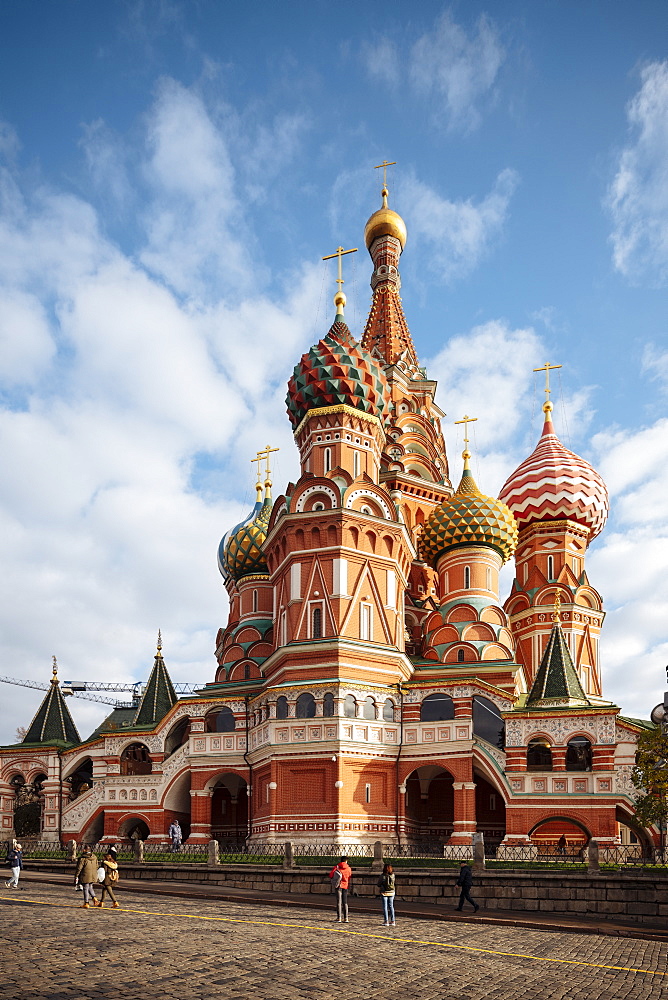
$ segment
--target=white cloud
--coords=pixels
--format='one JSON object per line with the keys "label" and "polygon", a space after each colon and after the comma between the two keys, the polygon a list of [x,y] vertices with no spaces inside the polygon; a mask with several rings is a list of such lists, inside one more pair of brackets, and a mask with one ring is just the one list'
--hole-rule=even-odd
{"label": "white cloud", "polygon": [[663,392],[668,391],[668,350],[663,351],[653,343],[648,343],[643,350],[642,361],[642,369],[643,373],[649,374],[650,378],[659,383]]}
{"label": "white cloud", "polygon": [[626,108],[632,140],[624,147],[619,156],[617,172],[608,190],[607,201],[613,224],[611,237],[614,267],[632,282],[663,286],[668,278],[668,61],[650,63],[641,71],[641,88]]}
{"label": "white cloud", "polygon": [[507,218],[510,201],[519,181],[518,173],[506,168],[499,174],[491,191],[481,200],[476,203],[473,199],[452,201],[443,198],[427,185],[413,177],[404,181],[401,187],[402,201],[411,219],[411,236],[426,243],[429,249],[428,259],[430,267],[442,280],[449,282],[464,277],[472,271],[499,237]]}
{"label": "white cloud", "polygon": [[474,30],[469,34],[454,21],[449,11],[444,11],[432,29],[419,38],[412,48],[409,71],[411,82],[418,93],[431,100],[435,117],[446,122],[450,128],[474,129],[481,121],[480,106],[492,90],[506,55],[494,24],[484,13],[479,17]]}
{"label": "white cloud", "polygon": [[45,370],[56,352],[44,306],[34,297],[10,288],[0,288],[0,385],[6,388],[26,383],[38,378]]}
{"label": "white cloud", "polygon": [[374,43],[365,45],[363,49],[363,55],[369,75],[383,84],[393,87],[397,86],[401,78],[400,69],[400,57],[397,47],[393,41],[386,37],[381,37]]}

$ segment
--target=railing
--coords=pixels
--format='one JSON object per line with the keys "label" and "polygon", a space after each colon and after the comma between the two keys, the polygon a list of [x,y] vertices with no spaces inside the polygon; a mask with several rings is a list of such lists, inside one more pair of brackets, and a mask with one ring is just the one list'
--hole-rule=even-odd
{"label": "railing", "polygon": [[640,845],[613,845],[599,847],[599,863],[601,868],[605,870],[632,869],[668,869],[668,848],[645,847]]}
{"label": "railing", "polygon": [[568,846],[561,848],[554,845],[519,844],[502,844],[496,845],[485,845],[486,867],[492,869],[514,868],[537,869],[556,869],[587,870],[589,862],[587,846],[577,847]]}
{"label": "railing", "polygon": [[[69,850],[59,842],[37,841],[28,841],[24,839],[22,842],[22,853],[24,859],[67,859],[69,856]],[[12,846],[12,841],[5,842],[5,850]]]}

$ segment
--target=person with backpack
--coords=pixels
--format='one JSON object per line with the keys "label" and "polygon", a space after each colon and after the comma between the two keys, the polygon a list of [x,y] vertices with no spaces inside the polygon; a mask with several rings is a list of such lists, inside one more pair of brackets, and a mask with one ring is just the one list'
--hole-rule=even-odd
{"label": "person with backpack", "polygon": [[473,900],[470,894],[470,890],[472,886],[473,878],[471,866],[466,862],[462,862],[458,880],[456,884],[461,888],[459,903],[457,910],[461,912],[463,909],[464,900],[468,901],[474,908],[474,912],[477,912],[479,908],[478,904]]}
{"label": "person with backpack", "polygon": [[5,888],[18,888],[18,884],[20,872],[23,866],[22,859],[22,845],[16,842],[14,847],[10,848],[7,853],[6,862],[11,869],[12,873],[11,878],[5,884]]}
{"label": "person with backpack", "polygon": [[381,891],[381,897],[382,901],[384,918],[383,923],[384,926],[396,926],[394,909],[395,887],[395,877],[391,864],[385,864],[381,875],[377,884]]}
{"label": "person with backpack", "polygon": [[97,882],[98,859],[96,854],[94,854],[90,845],[86,845],[83,849],[82,853],[77,862],[75,881],[82,885],[83,889],[83,899],[82,908],[88,908],[96,903],[96,897],[94,891],[94,886]]}
{"label": "person with backpack", "polygon": [[112,902],[112,908],[119,908],[119,904],[117,901],[113,891],[113,886],[117,884],[119,879],[118,865],[109,851],[105,856],[102,862],[102,867],[104,870],[104,880],[102,884],[102,890],[100,899],[97,903],[98,907],[103,908],[103,904],[106,893]]}
{"label": "person with backpack", "polygon": [[352,875],[352,870],[348,863],[347,856],[342,856],[339,862],[332,870],[329,874],[333,891],[336,891],[337,901],[337,915],[336,920],[339,922],[349,922],[348,915],[348,890],[350,879]]}

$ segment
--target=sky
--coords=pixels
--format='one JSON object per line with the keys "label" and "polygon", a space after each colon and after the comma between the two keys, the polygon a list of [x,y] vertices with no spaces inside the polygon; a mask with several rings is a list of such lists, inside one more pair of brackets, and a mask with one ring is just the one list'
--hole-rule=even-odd
{"label": "sky", "polygon": [[[417,351],[438,388],[452,477],[460,471],[461,416],[474,414],[474,472],[481,488],[492,495],[534,446],[541,428],[542,378],[531,371],[546,362],[563,366],[553,377],[556,427],[564,443],[599,469],[611,492],[608,526],[590,548],[586,568],[608,611],[601,645],[604,693],[628,715],[645,717],[662,696],[668,659],[668,319],[668,23],[664,2],[508,0],[408,4],[405,0],[234,4],[211,0],[2,1],[0,11],[0,675],[47,683],[54,653],[63,679],[123,682],[147,678],[159,627],[172,679],[203,684],[215,676],[214,637],[226,620],[227,598],[215,564],[218,539],[254,502],[252,457],[268,443],[275,447],[274,496],[299,472],[284,401],[286,382],[301,353],[325,334],[333,319],[334,266],[320,259],[341,245],[360,250],[344,259],[348,324],[359,336],[369,308],[371,263],[363,244],[364,223],[380,203],[379,163],[389,159],[390,203],[406,221],[409,236],[401,262],[403,303]],[[0,683],[0,743],[13,742],[17,725],[27,727],[43,696],[39,691]],[[70,709],[83,736],[105,715],[104,706],[71,698]]]}

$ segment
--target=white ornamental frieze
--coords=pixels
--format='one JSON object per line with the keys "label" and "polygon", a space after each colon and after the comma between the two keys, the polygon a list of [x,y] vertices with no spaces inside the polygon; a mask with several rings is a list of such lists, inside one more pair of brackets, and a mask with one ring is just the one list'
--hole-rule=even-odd
{"label": "white ornamental frieze", "polygon": [[621,765],[615,769],[615,790],[620,793],[626,794],[633,798],[639,793],[639,789],[636,788],[632,781],[631,776],[633,769],[633,765]]}
{"label": "white ornamental frieze", "polygon": [[168,758],[163,762],[162,771],[163,781],[169,781],[173,775],[184,766],[188,759],[189,753],[189,746],[186,742]]}
{"label": "white ornamental frieze", "polygon": [[64,829],[80,829],[84,822],[92,813],[105,796],[105,781],[96,781],[92,788],[64,807],[62,811],[62,825]]}

